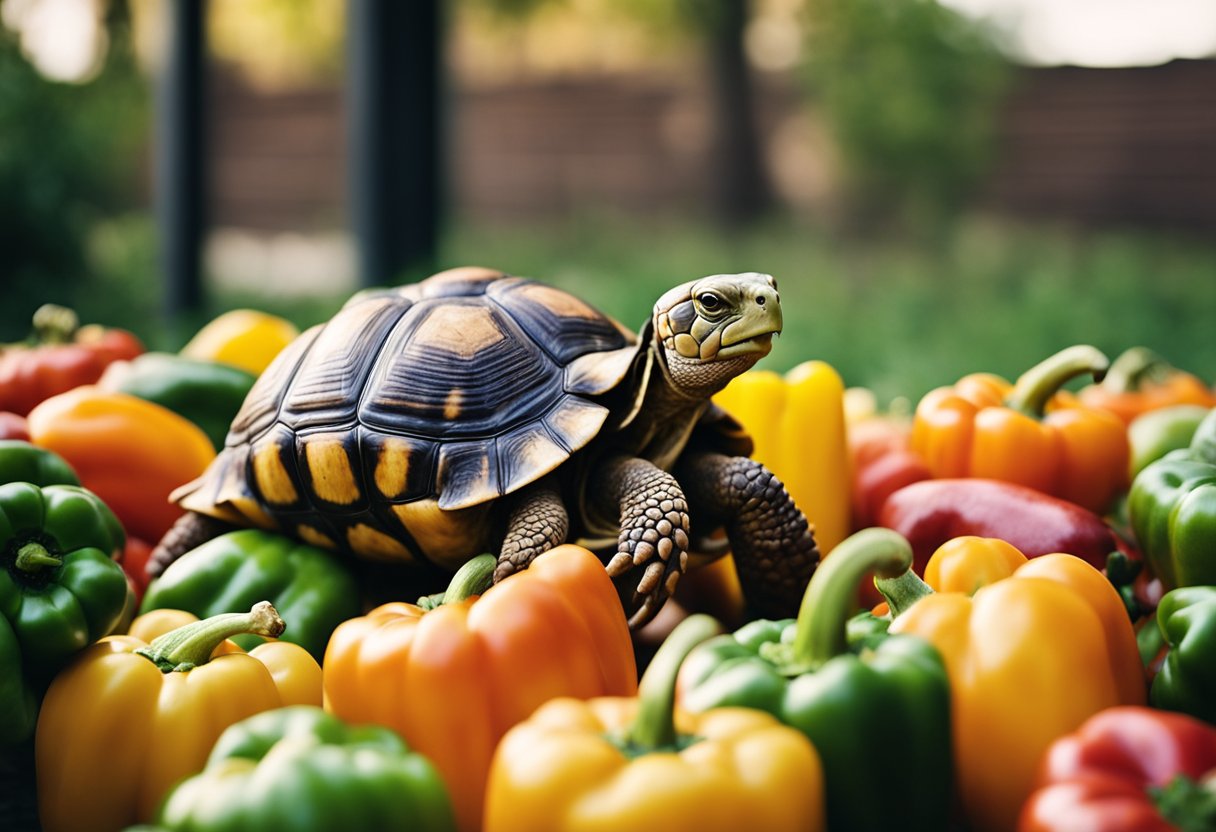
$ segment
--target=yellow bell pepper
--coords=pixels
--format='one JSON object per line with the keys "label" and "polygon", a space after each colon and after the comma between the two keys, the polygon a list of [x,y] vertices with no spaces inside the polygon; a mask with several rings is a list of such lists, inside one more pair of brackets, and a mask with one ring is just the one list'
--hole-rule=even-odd
{"label": "yellow bell pepper", "polygon": [[1020,808],[1034,788],[1038,764],[1047,747],[1098,711],[1117,705],[1142,705],[1146,698],[1146,686],[1132,626],[1119,595],[1103,574],[1080,558],[1067,554],[1049,554],[1028,560],[1007,543],[974,537],[954,539],[939,549],[926,567],[926,579],[941,589],[936,593],[910,572],[898,578],[876,580],[895,615],[888,632],[917,635],[931,642],[943,656],[951,681],[954,741],[958,789],[967,827],[986,830],[1013,830]]}
{"label": "yellow bell pepper", "polygon": [[245,370],[259,376],[279,352],[300,334],[295,324],[283,318],[250,309],[237,309],[221,314],[199,330],[179,353],[185,357],[228,364]]}
{"label": "yellow bell pepper", "polygon": [[819,757],[807,737],[760,710],[720,707],[695,715],[674,709],[676,675],[683,659],[693,647],[721,630],[709,616],[695,615],[682,622],[660,648],[642,680],[638,698],[605,697],[584,701],[568,698],[553,699],[505,735],[496,752],[489,775],[484,832],[572,832],[607,829],[730,830],[752,828],[775,832],[813,832],[824,828],[823,778]]}
{"label": "yellow bell pepper", "polygon": [[820,552],[825,555],[850,533],[850,475],[845,423],[844,384],[838,373],[824,361],[805,361],[782,377],[770,371],[750,371],[738,376],[714,400],[738,420],[756,441],[753,457],[768,467],[779,478],[813,527]]}
{"label": "yellow bell pepper", "polygon": [[[35,749],[40,821],[45,832],[115,832],[152,819],[161,800],[175,783],[202,770],[214,743],[225,728],[255,713],[287,705],[321,703],[321,670],[305,649],[286,642],[268,642],[246,654],[225,640],[241,632],[276,637],[285,626],[272,605],[264,601],[245,614],[225,614],[172,629],[149,642],[133,635],[107,637],[83,651],[74,663],[57,676],[44,700],[36,732]],[[174,625],[183,614],[162,614],[151,620],[132,623],[132,632],[148,635]]]}

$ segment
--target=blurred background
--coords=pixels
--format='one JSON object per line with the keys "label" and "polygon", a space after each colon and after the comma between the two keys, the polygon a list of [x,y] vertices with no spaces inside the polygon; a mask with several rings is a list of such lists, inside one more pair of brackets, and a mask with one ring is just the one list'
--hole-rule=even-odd
{"label": "blurred background", "polygon": [[575,291],[635,328],[664,288],[705,274],[758,269],[778,277],[787,327],[764,366],[781,371],[811,357],[831,362],[849,385],[871,386],[882,400],[914,396],[980,369],[1012,377],[1060,347],[1088,341],[1112,355],[1140,343],[1212,382],[1216,373],[1216,6],[1207,0],[547,0],[0,0],[0,343],[24,338],[34,309],[47,300],[73,305],[83,320],[130,328],[154,348],[176,349],[205,321],[226,309],[251,305],[306,325],[326,319],[360,286],[411,281],[451,265],[480,264],[542,279]]}

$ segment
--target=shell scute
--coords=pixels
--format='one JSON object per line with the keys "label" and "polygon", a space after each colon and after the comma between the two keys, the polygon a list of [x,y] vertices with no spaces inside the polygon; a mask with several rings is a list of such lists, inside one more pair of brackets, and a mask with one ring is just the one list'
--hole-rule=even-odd
{"label": "shell scute", "polygon": [[325,326],[297,368],[281,406],[280,419],[296,431],[311,426],[330,426],[353,422],[355,412],[376,355],[394,327],[410,307],[409,300],[382,296],[343,309]]}
{"label": "shell scute", "polygon": [[538,407],[548,407],[563,394],[561,374],[505,312],[480,298],[445,300],[442,304],[423,300],[392,334],[368,380],[358,414],[359,422],[381,432],[440,439],[489,438],[531,417]]}

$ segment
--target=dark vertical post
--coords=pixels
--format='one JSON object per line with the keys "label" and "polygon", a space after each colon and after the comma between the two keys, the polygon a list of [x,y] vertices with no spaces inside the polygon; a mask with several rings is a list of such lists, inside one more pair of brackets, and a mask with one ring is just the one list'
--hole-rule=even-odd
{"label": "dark vertical post", "polygon": [[165,307],[171,321],[180,317],[181,313],[197,309],[202,301],[201,258],[205,218],[205,110],[204,91],[205,57],[205,0],[168,0],[164,5],[166,16],[166,38],[162,72],[157,91],[155,123],[155,200],[161,245],[160,260],[166,283]]}
{"label": "dark vertical post", "polygon": [[440,121],[442,0],[349,0],[347,41],[350,210],[356,244],[359,281],[365,286],[398,282],[406,270],[429,267],[433,262],[440,225],[441,187]]}

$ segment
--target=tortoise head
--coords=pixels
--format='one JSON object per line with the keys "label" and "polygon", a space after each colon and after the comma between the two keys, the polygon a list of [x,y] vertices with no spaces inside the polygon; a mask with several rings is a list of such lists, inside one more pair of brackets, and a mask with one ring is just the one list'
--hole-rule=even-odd
{"label": "tortoise head", "polygon": [[772,337],[782,331],[782,315],[776,282],[769,274],[753,273],[714,275],[684,284],[665,293],[655,304],[652,321],[656,349],[672,383],[686,395],[709,396],[721,389],[733,378],[751,367],[771,350]]}

